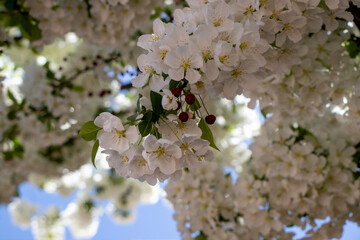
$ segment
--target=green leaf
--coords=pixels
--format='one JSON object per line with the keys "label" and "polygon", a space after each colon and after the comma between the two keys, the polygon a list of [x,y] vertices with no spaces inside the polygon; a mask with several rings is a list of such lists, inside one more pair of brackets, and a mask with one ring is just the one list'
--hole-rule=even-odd
{"label": "green leaf", "polygon": [[17,3],[16,5],[16,1],[12,0],[5,0],[5,2],[3,3],[6,8],[10,11],[14,11],[16,7]]}
{"label": "green leaf", "polygon": [[261,113],[264,118],[265,120],[266,118],[266,114],[265,110],[261,109]]}
{"label": "green leaf", "polygon": [[132,115],[128,117],[127,116],[127,120],[134,124],[136,119],[138,115],[137,113]]}
{"label": "green leaf", "polygon": [[46,74],[46,77],[49,79],[54,79],[55,77],[55,75],[52,71],[48,70]]}
{"label": "green leaf", "polygon": [[200,234],[196,236],[194,240],[207,240],[207,236],[202,232],[200,232]]}
{"label": "green leaf", "polygon": [[95,162],[95,158],[99,147],[99,140],[96,140],[93,146],[92,150],[91,161],[94,167],[96,168]]}
{"label": "green leaf", "polygon": [[161,95],[158,93],[151,91],[150,94],[150,98],[153,109],[153,110],[157,115],[161,115],[164,111],[162,104],[162,95]]}
{"label": "green leaf", "polygon": [[171,80],[169,84],[169,90],[171,91],[176,87],[177,87],[181,86],[181,81],[179,81]]}
{"label": "green leaf", "polygon": [[141,105],[140,100],[142,96],[143,95],[139,94],[139,97],[137,101],[137,113],[139,113],[140,115],[141,109]]}
{"label": "green leaf", "polygon": [[16,105],[18,105],[17,101],[12,92],[8,89],[7,94],[10,100]]}
{"label": "green leaf", "polygon": [[219,151],[220,151],[216,145],[215,146],[213,135],[210,128],[209,128],[207,124],[203,118],[202,117],[198,125],[198,126],[202,131],[202,133],[201,138],[208,141],[210,144],[210,146]]}
{"label": "green leaf", "polygon": [[13,120],[17,118],[16,117],[17,111],[15,110],[11,110],[7,113],[7,117],[9,120]]}
{"label": "green leaf", "polygon": [[345,46],[348,52],[350,57],[352,58],[356,58],[358,55],[360,51],[360,46],[359,48],[360,40],[360,39],[355,36],[351,36],[351,37],[345,44]]}
{"label": "green leaf", "polygon": [[80,137],[87,141],[95,140],[98,132],[101,128],[95,125],[93,121],[87,121],[82,127],[80,131],[79,136]]}
{"label": "green leaf", "polygon": [[196,98],[194,104],[190,106],[190,109],[194,112],[201,108],[201,106],[198,100]]}
{"label": "green leaf", "polygon": [[149,135],[152,129],[152,123],[151,121],[153,114],[151,110],[148,110],[144,115],[141,121],[138,126],[139,131],[142,137]]}
{"label": "green leaf", "polygon": [[75,85],[71,87],[71,89],[77,92],[83,92],[84,91],[84,87],[77,85]]}
{"label": "green leaf", "polygon": [[150,121],[145,121],[143,120],[139,123],[138,128],[140,133],[142,137],[144,137],[150,134],[150,132],[152,128],[152,122]]}
{"label": "green leaf", "polygon": [[324,0],[321,0],[318,5],[319,8],[322,8],[326,10],[330,10],[328,6],[327,5]]}

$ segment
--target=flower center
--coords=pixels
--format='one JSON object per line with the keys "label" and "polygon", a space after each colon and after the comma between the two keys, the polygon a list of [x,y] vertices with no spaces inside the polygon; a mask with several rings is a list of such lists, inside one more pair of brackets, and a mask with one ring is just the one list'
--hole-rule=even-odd
{"label": "flower center", "polygon": [[239,47],[241,50],[242,48],[242,50],[247,48],[248,47],[248,43],[245,41],[246,42],[242,42]]}
{"label": "flower center", "polygon": [[148,163],[143,157],[137,164],[138,167],[143,166],[143,167],[148,166]]}
{"label": "flower center", "polygon": [[220,17],[221,18],[217,18],[213,16],[213,23],[214,27],[219,27],[223,21],[224,20]]}
{"label": "flower center", "polygon": [[222,63],[227,62],[225,63],[229,63],[228,59],[229,61],[229,55],[224,55],[221,57],[219,57],[219,61]]}
{"label": "flower center", "polygon": [[155,42],[159,40],[161,38],[156,34],[152,34],[152,41]]}
{"label": "flower center", "polygon": [[163,49],[161,53],[161,59],[164,60],[164,58],[165,58],[168,51],[164,49]]}
{"label": "flower center", "polygon": [[157,153],[159,158],[164,159],[165,156],[167,152],[166,151],[164,147],[158,147],[157,151],[155,152]]}
{"label": "flower center", "polygon": [[190,68],[191,64],[191,61],[188,59],[181,59],[181,63],[182,61],[181,66],[182,67],[185,69],[186,69]]}

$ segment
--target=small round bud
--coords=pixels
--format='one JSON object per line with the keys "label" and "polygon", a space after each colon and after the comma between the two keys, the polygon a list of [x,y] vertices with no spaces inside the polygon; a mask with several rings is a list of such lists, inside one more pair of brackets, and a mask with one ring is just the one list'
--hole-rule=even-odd
{"label": "small round bud", "polygon": [[210,125],[214,124],[216,120],[216,117],[215,116],[211,114],[211,115],[206,116],[205,119],[206,123]]}
{"label": "small round bud", "polygon": [[172,94],[176,97],[179,97],[180,96],[182,91],[178,88],[173,88],[172,92],[171,90]]}
{"label": "small round bud", "polygon": [[187,122],[189,118],[188,113],[186,112],[181,112],[179,115],[179,119],[183,122]]}
{"label": "small round bud", "polygon": [[185,97],[185,101],[190,105],[194,104],[195,100],[195,96],[193,94],[189,94]]}
{"label": "small round bud", "polygon": [[82,61],[86,61],[86,57],[84,55],[81,59]]}
{"label": "small round bud", "polygon": [[106,92],[107,91],[103,90],[99,93],[99,97],[101,97],[105,96]]}
{"label": "small round bud", "polygon": [[88,95],[90,97],[94,96],[93,95],[93,92],[89,92]]}

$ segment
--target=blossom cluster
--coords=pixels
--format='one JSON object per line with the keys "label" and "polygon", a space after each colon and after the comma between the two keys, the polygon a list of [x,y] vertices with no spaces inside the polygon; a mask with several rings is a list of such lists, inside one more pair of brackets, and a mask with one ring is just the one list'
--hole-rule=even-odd
{"label": "blossom cluster", "polygon": [[[125,161],[118,168],[121,174],[144,180],[143,176],[159,173],[169,176],[184,167],[193,167],[186,158],[183,164],[175,164],[181,156],[177,148],[170,150],[173,158],[158,162],[139,152],[156,153],[158,157],[163,157],[163,151],[150,149],[148,143],[152,145],[157,141],[156,149],[163,149],[162,140],[179,141],[188,133],[180,132],[171,122],[182,125],[198,125],[202,132],[196,131],[196,127],[191,131],[194,136],[204,138],[206,132],[210,128],[202,128],[203,124],[213,124],[216,120],[216,116],[208,112],[202,97],[224,98],[233,99],[241,93],[251,99],[250,105],[254,106],[258,99],[263,111],[279,117],[292,117],[298,115],[309,118],[320,112],[330,100],[333,104],[339,103],[345,95],[349,93],[357,75],[356,71],[351,70],[354,66],[348,55],[344,54],[344,47],[339,44],[349,38],[349,30],[345,31],[346,26],[337,18],[352,20],[352,15],[346,11],[349,5],[348,1],[340,1],[335,4],[330,1],[320,2],[300,1],[218,1],[188,1],[189,8],[174,10],[174,23],[165,23],[159,19],[155,20],[153,26],[154,33],[141,36],[137,44],[148,52],[139,56],[137,63],[141,72],[132,81],[133,86],[140,89],[138,115],[134,115],[129,124],[129,138],[126,143],[116,139],[124,138],[127,132],[121,122],[105,114],[98,118],[95,124],[107,133],[98,135],[100,146],[106,149],[116,150],[120,153],[126,150]],[[143,166],[150,171],[135,170],[133,165],[129,167],[127,159],[131,159],[134,154],[128,148],[138,140],[140,135],[144,137],[151,135],[144,142],[145,149],[137,150],[135,155],[142,156],[146,161]],[[164,124],[168,126],[169,133],[165,133],[160,130]],[[217,148],[211,138],[206,139],[212,147]],[[111,145],[104,138],[113,138]],[[344,89],[339,95],[336,90],[340,88]],[[201,113],[201,109],[206,111],[205,118]],[[135,131],[133,125],[137,126],[139,133]]]}
{"label": "blossom cluster", "polygon": [[[352,19],[347,1],[188,1],[190,7],[174,12],[174,24],[165,24],[158,20],[154,22],[154,34],[140,37],[138,45],[147,50],[149,54],[138,57],[138,64],[143,73],[132,81],[134,86],[140,88],[143,96],[145,91],[156,91],[165,97],[171,84],[160,85],[166,78],[190,85],[189,91],[199,97],[209,95],[215,98],[232,98],[241,93],[251,99],[250,107],[258,100],[266,120],[261,134],[250,147],[252,151],[251,159],[240,173],[235,185],[224,187],[221,182],[228,177],[214,177],[210,165],[207,177],[192,169],[178,182],[171,182],[167,187],[168,196],[175,208],[180,231],[187,240],[197,234],[208,239],[290,239],[293,234],[284,232],[284,227],[312,225],[307,235],[309,239],[321,239],[340,238],[345,220],[358,221],[359,185],[358,135],[359,125],[359,84],[358,61],[347,48],[353,29],[345,24]],[[330,221],[320,227],[316,226],[315,220],[329,217]],[[198,200],[207,195],[205,202]]]}
{"label": "blossom cluster", "polygon": [[[171,183],[166,186],[167,197],[173,205],[176,211],[174,216],[178,223],[178,229],[183,235],[183,239],[189,239],[200,232],[209,239],[257,239],[261,238],[282,239],[292,239],[293,231],[283,231],[295,225],[306,229],[307,239],[327,239],[340,238],[346,221],[359,222],[360,181],[359,174],[359,148],[360,136],[354,136],[353,131],[359,129],[358,123],[349,128],[347,117],[328,113],[324,116],[305,121],[275,123],[276,118],[271,118],[266,121],[262,129],[263,134],[257,137],[251,146],[252,158],[242,172],[239,172],[235,182],[229,174],[224,175],[220,167],[215,164],[205,164],[198,169],[186,173],[180,181]],[[322,218],[325,222],[320,226],[315,222]],[[330,133],[327,129],[334,129]]]}
{"label": "blossom cluster", "polygon": [[[5,179],[0,183],[0,203],[9,202],[11,197],[16,195],[18,185],[27,180],[31,174],[38,174],[48,176],[60,176],[66,171],[71,171],[75,170],[88,161],[91,146],[82,142],[77,136],[82,124],[87,120],[89,114],[95,116],[99,109],[106,109],[111,104],[104,102],[112,92],[116,96],[121,84],[117,76],[119,69],[109,65],[114,62],[119,58],[118,54],[95,50],[84,44],[66,41],[67,42],[58,42],[46,47],[41,57],[20,47],[6,49],[6,55],[0,57],[1,74],[4,78],[0,86],[0,148],[1,152],[0,161],[0,177]],[[118,107],[117,111],[122,111],[132,106],[128,103]],[[116,108],[114,99],[112,106]],[[57,53],[61,50],[62,56]],[[107,73],[112,72],[112,77]],[[107,71],[103,70],[106,65]]]}
{"label": "blossom cluster", "polygon": [[42,33],[42,37],[36,44],[47,44],[51,43],[57,38],[61,38],[67,33],[72,31],[89,43],[101,46],[117,46],[121,42],[125,42],[129,40],[129,36],[133,34],[135,30],[141,28],[143,24],[147,22],[151,14],[151,10],[164,4],[162,0],[144,0],[140,1],[122,0],[109,1],[105,0],[98,1],[96,0],[85,1],[77,0],[76,1],[70,0],[61,1],[55,0],[48,0],[44,1],[34,0],[26,0],[24,6],[29,9],[30,15],[40,22],[39,25]]}

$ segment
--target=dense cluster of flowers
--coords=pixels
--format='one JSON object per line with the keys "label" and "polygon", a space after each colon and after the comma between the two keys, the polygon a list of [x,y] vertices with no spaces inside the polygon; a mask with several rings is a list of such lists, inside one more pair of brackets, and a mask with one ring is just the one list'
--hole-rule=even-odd
{"label": "dense cluster of flowers", "polygon": [[85,1],[79,0],[64,0],[66,1],[50,0],[43,1],[35,0],[26,0],[24,6],[30,9],[29,14],[41,23],[38,23],[42,33],[42,38],[36,44],[52,43],[57,38],[61,38],[67,33],[72,31],[89,43],[101,46],[119,46],[119,43],[128,41],[131,35],[145,23],[146,23],[152,13],[151,10],[164,4],[163,0],[144,0],[140,1],[122,0],[109,1],[105,0],[98,1],[94,0]]}
{"label": "dense cluster of flowers", "polygon": [[[137,58],[137,76],[131,80],[138,96],[137,102],[121,98],[120,113],[102,108],[110,106],[107,96],[120,90],[121,83],[112,81],[120,69],[131,62],[108,49],[76,46],[69,58],[61,53],[40,64],[22,59],[18,59],[25,70],[24,81],[19,90],[3,85],[0,94],[5,101],[0,102],[0,130],[0,178],[0,202],[7,202],[15,193],[17,185],[28,178],[48,191],[68,193],[81,186],[65,184],[68,174],[59,180],[43,183],[43,176],[59,176],[65,172],[79,168],[90,155],[90,147],[76,138],[77,134],[87,141],[95,140],[92,151],[92,161],[95,166],[96,152],[102,151],[111,170],[103,170],[82,180],[86,194],[80,194],[78,201],[62,213],[54,208],[44,215],[29,220],[35,210],[31,205],[15,201],[10,206],[14,221],[25,226],[32,222],[34,233],[40,239],[50,235],[62,240],[65,224],[79,237],[93,235],[97,227],[98,209],[94,204],[95,199],[112,199],[111,216],[125,216],[132,207],[121,201],[124,195],[134,195],[134,204],[140,199],[141,185],[136,180],[145,181],[152,185],[170,178],[170,182],[166,188],[167,196],[174,207],[179,230],[185,239],[291,239],[294,234],[288,231],[291,226],[306,228],[308,239],[322,239],[339,238],[346,220],[360,222],[360,85],[359,62],[360,44],[357,18],[353,19],[353,15],[360,14],[360,0],[188,0],[185,8],[163,13],[167,18],[156,18],[153,23],[153,33],[140,36],[136,45],[146,51]],[[129,36],[143,25],[150,15],[161,17],[161,10],[149,11],[164,3],[159,0],[44,1],[26,0],[24,6],[38,23],[43,35],[33,46],[49,43],[71,30],[90,44],[120,48],[128,45]],[[260,131],[255,111],[244,106],[244,100],[250,108],[260,108],[265,121]],[[248,150],[243,141],[251,138],[259,132]],[[5,33],[0,31],[0,43],[9,41]],[[237,175],[224,174],[228,167],[235,169]],[[7,54],[14,60],[18,57],[9,50]],[[317,219],[327,220],[320,226],[315,223]],[[18,161],[25,155],[30,161]],[[95,120],[84,123],[88,119],[96,116]]]}
{"label": "dense cluster of flowers", "polygon": [[[355,129],[359,129],[358,78],[358,62],[347,48],[354,30],[348,22],[352,20],[349,1],[187,1],[190,7],[174,10],[174,23],[165,23],[159,19],[154,21],[153,34],[142,35],[137,44],[149,53],[138,56],[138,66],[141,73],[132,80],[133,86],[139,89],[138,113],[124,127],[119,119],[103,112],[94,122],[100,129],[97,136],[100,145],[109,156],[108,161],[121,175],[147,181],[153,185],[157,177],[161,181],[169,177],[176,180],[180,177],[180,169],[187,168],[197,179],[200,161],[190,160],[185,152],[214,157],[207,148],[209,144],[216,148],[212,136],[206,139],[207,124],[212,125],[216,120],[215,115],[208,113],[203,97],[234,99],[236,95],[242,94],[250,99],[250,107],[259,101],[263,114],[268,117],[262,133],[252,146],[252,158],[243,174],[239,177],[234,189],[228,193],[221,184],[218,190],[219,198],[215,196],[209,197],[215,201],[214,205],[225,204],[225,209],[238,210],[225,217],[212,208],[205,214],[196,214],[202,203],[194,200],[200,198],[190,190],[191,200],[185,195],[176,195],[172,199],[184,226],[190,221],[191,230],[180,228],[189,237],[198,231],[210,238],[219,239],[215,232],[224,233],[224,239],[243,237],[250,239],[269,236],[277,238],[284,238],[283,226],[299,225],[313,223],[314,219],[330,217],[330,223],[309,233],[314,240],[340,236],[345,220],[356,214],[359,200],[357,146],[359,140]],[[187,182],[202,195],[206,185],[199,180],[190,181],[187,173],[180,183],[171,183],[167,189],[172,192],[174,187],[184,189]],[[347,134],[338,135],[331,131],[330,125],[353,130]],[[222,197],[229,198],[230,206]],[[208,218],[219,220],[219,225]],[[341,180],[335,179],[339,174],[343,176]],[[206,111],[205,118],[200,110]],[[206,215],[212,211],[212,218]]]}
{"label": "dense cluster of flowers", "polygon": [[[349,7],[348,1],[342,1],[337,4],[289,1],[277,3],[269,1],[264,2],[250,1],[188,1],[190,8],[174,10],[174,23],[165,23],[158,19],[154,20],[153,33],[139,37],[138,45],[149,52],[138,57],[138,66],[141,72],[132,82],[134,87],[139,88],[140,96],[138,115],[134,115],[127,128],[116,118],[104,113],[95,120],[95,125],[104,130],[99,132],[98,139],[101,147],[109,150],[109,162],[117,161],[118,165],[111,163],[123,176],[129,176],[155,183],[148,175],[160,179],[179,176],[177,171],[185,167],[192,167],[203,157],[195,156],[197,152],[208,160],[212,157],[201,137],[206,139],[212,147],[216,148],[212,141],[212,137],[206,138],[206,132],[211,130],[205,124],[213,124],[217,117],[208,112],[202,98],[207,95],[215,98],[224,97],[230,99],[241,93],[250,98],[252,107],[258,99],[263,111],[282,118],[296,116],[311,117],[318,113],[330,102],[333,106],[342,101],[343,97],[352,91],[351,86],[357,81],[357,72],[353,71],[354,65],[348,55],[344,54],[344,47],[339,44],[349,38],[349,30],[345,30],[347,21],[351,20],[352,15],[345,10]],[[143,145],[145,149],[131,146],[139,145],[140,135],[146,138]],[[201,108],[206,110],[206,118],[201,114]],[[193,157],[189,159],[186,157],[185,150]],[[181,139],[192,134],[190,139]],[[135,165],[142,168],[134,170]],[[138,133],[133,125],[137,125]],[[139,161],[136,156],[141,156]]]}
{"label": "dense cluster of flowers", "polygon": [[[103,109],[110,104],[104,102],[111,93],[117,93],[121,84],[117,77],[119,70],[115,67],[109,67],[110,63],[118,60],[118,55],[94,50],[86,45],[68,41],[66,42],[59,42],[47,47],[43,53],[44,55],[39,57],[30,51],[26,54],[23,48],[13,48],[7,49],[7,56],[1,56],[1,74],[4,78],[4,84],[0,86],[1,93],[0,110],[0,147],[2,154],[0,158],[0,177],[6,179],[0,183],[0,202],[8,202],[11,196],[15,196],[19,184],[27,180],[31,174],[39,174],[47,176],[61,176],[65,171],[71,171],[75,170],[88,161],[91,146],[77,137],[82,124],[87,120],[89,114],[95,116],[99,109]],[[122,105],[119,111],[124,111],[132,105],[128,103]],[[55,54],[61,49],[64,57]],[[22,59],[17,58],[21,51]],[[113,77],[107,74],[113,71]],[[107,71],[103,70],[106,65]]]}
{"label": "dense cluster of flowers", "polygon": [[[307,229],[308,239],[327,239],[340,238],[346,220],[359,222],[360,181],[359,176],[359,147],[360,137],[353,134],[354,129],[359,130],[359,126],[347,127],[349,123],[345,117],[328,113],[321,117],[298,123],[277,123],[271,118],[266,121],[262,129],[264,133],[257,137],[251,146],[252,158],[245,169],[238,175],[235,184],[230,175],[224,175],[217,165],[204,165],[195,171],[186,173],[179,182],[172,182],[166,186],[167,197],[173,204],[176,211],[175,218],[178,222],[178,229],[186,239],[199,231],[210,239],[257,239],[261,238],[282,239],[291,239],[294,233],[282,231],[286,228],[296,225]],[[325,223],[320,226],[316,224],[316,219],[326,219]],[[325,129],[334,129],[331,133]]]}

